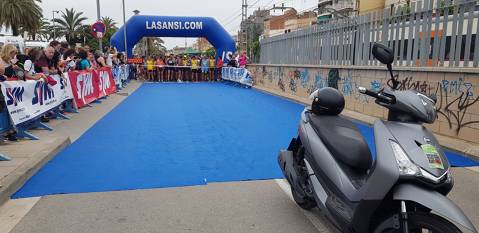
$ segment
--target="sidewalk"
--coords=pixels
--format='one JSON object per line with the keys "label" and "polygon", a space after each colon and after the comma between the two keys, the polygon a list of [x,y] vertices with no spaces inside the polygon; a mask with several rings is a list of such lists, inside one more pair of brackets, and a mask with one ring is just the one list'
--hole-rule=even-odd
{"label": "sidewalk", "polygon": [[0,142],[0,152],[12,158],[12,161],[4,161],[0,162],[0,206],[8,200],[12,194],[18,190],[25,182],[60,151],[76,140],[87,130],[105,115],[124,100],[140,86],[141,82],[132,81],[127,87],[115,94],[113,94],[99,104],[92,103],[90,107],[85,107],[76,114],[68,114],[71,120],[51,120],[48,124],[54,131],[40,130],[33,130],[29,131],[40,138],[40,140],[22,140],[19,142]]}
{"label": "sidewalk", "polygon": [[[476,144],[462,140],[454,138],[441,135],[435,134],[436,137],[439,141],[442,146],[451,150],[459,152],[471,157],[479,161],[479,144]],[[288,93],[284,93],[274,90],[257,86],[254,86],[255,89],[266,92],[271,94],[289,99],[302,104],[309,105],[311,104],[311,100],[304,98],[292,95]],[[346,116],[368,124],[373,124],[378,118],[366,115],[356,112],[350,110],[344,109],[342,114]]]}

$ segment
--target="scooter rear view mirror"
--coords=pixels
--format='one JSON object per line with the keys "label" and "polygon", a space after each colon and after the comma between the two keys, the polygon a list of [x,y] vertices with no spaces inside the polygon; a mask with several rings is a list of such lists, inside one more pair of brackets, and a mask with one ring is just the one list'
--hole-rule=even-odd
{"label": "scooter rear view mirror", "polygon": [[378,43],[374,43],[373,45],[372,52],[373,55],[377,60],[386,65],[388,70],[390,74],[393,85],[392,90],[396,90],[399,83],[397,81],[394,77],[392,70],[392,64],[394,60],[394,55],[393,50],[386,46],[382,44]]}
{"label": "scooter rear view mirror", "polygon": [[393,52],[390,48],[382,44],[376,43],[375,42],[372,49],[372,53],[375,58],[382,63],[386,65],[390,65],[394,61],[394,57]]}

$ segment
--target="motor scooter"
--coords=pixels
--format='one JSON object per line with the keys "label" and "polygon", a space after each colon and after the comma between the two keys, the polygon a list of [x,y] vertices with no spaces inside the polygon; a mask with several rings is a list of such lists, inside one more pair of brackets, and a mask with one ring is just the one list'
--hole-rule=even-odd
{"label": "motor scooter", "polygon": [[394,58],[392,50],[383,45],[376,43],[372,49],[373,56],[387,66],[391,77],[393,88],[374,91],[359,86],[359,92],[375,99],[375,103],[389,110],[387,120],[379,120],[374,123],[374,137],[377,155],[373,161],[369,147],[359,130],[351,120],[339,114],[344,107],[344,98],[340,92],[332,88],[325,88],[315,91],[311,96],[314,104],[302,111],[297,137],[292,139],[287,149],[279,152],[278,161],[284,175],[290,185],[294,200],[302,208],[308,210],[317,206],[334,225],[343,232],[365,233],[370,232],[438,232],[443,233],[462,232],[459,226],[476,233],[477,231],[471,222],[459,207],[446,197],[453,187],[453,178],[450,172],[450,165],[437,139],[423,124],[432,123],[436,120],[435,98],[412,90],[402,91],[396,90],[399,81],[393,76],[392,65]]}

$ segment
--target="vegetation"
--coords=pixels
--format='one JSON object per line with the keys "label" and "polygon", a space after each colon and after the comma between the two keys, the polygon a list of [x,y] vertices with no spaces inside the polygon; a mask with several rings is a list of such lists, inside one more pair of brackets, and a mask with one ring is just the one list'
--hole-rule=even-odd
{"label": "vegetation", "polygon": [[135,54],[142,55],[153,55],[158,56],[165,55],[167,50],[165,46],[164,47],[164,42],[161,38],[157,37],[144,37],[137,43],[133,50],[134,55]]}
{"label": "vegetation", "polygon": [[[53,20],[43,18],[42,10],[39,4],[42,0],[0,0],[0,24],[12,29],[13,35],[18,36],[24,33],[28,35],[26,39],[37,40],[66,40],[71,46],[77,43],[89,45],[91,48],[100,49],[98,45],[98,39],[94,38],[90,26],[84,23],[88,18],[84,17],[84,13],[76,10],[72,8],[61,11],[60,17]],[[166,49],[164,45],[164,41],[160,38],[144,38],[137,47],[143,51],[149,51],[150,54],[160,55],[165,53]],[[111,17],[102,17],[102,20],[106,27],[106,31],[102,40],[102,44],[106,46],[110,44],[110,40],[112,36],[118,29],[117,23]]]}
{"label": "vegetation", "polygon": [[42,9],[38,4],[42,0],[0,0],[0,25],[4,25],[11,28],[13,35],[18,36],[21,31],[19,30],[28,31],[34,31],[38,30],[41,26],[42,18]]}
{"label": "vegetation", "polygon": [[72,8],[71,8],[61,12],[61,18],[57,18],[53,21],[57,24],[56,27],[58,27],[60,34],[59,36],[64,36],[69,43],[72,44],[74,38],[76,38],[83,33],[82,32],[83,21],[87,20],[86,16],[82,18],[83,12],[77,12]]}

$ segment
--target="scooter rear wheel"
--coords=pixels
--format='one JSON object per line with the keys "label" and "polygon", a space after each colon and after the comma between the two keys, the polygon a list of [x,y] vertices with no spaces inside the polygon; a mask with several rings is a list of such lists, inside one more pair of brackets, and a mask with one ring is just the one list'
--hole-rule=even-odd
{"label": "scooter rear wheel", "polygon": [[[408,213],[408,224],[409,232],[414,233],[420,233],[424,232],[435,233],[461,233],[463,232],[453,224],[447,220],[441,217],[431,213],[419,213]],[[401,233],[404,231],[401,229],[387,229],[381,232],[385,233]]]}

